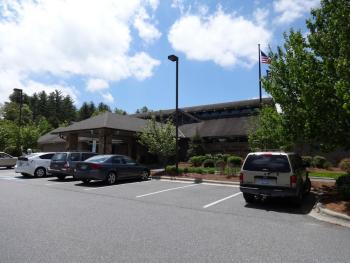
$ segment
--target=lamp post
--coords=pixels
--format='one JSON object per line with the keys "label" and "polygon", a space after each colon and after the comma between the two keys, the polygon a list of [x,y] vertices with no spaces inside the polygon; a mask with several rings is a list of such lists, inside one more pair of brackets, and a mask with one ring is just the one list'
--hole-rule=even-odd
{"label": "lamp post", "polygon": [[176,154],[175,158],[176,174],[177,176],[178,174],[178,60],[179,60],[177,56],[173,55],[169,55],[168,58],[170,61],[175,62],[176,62],[176,103],[175,116],[176,134],[176,139],[175,150]]}
{"label": "lamp post", "polygon": [[19,104],[20,102],[19,118],[19,133],[20,145],[21,151],[23,150],[22,147],[22,138],[21,133],[22,117],[22,113],[23,97],[23,91],[24,90],[20,89],[15,88],[14,90],[13,88],[14,92],[16,92],[20,94],[20,99]]}

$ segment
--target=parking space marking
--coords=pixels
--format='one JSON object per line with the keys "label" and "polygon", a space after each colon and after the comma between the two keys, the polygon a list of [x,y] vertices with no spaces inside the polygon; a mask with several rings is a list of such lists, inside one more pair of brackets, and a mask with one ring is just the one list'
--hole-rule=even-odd
{"label": "parking space marking", "polygon": [[137,198],[153,195],[160,193],[161,193],[174,190],[190,187],[197,186],[200,184],[190,184],[192,185],[188,185],[179,187],[171,188],[155,192],[150,193],[137,196],[135,197]]}
{"label": "parking space marking", "polygon": [[232,195],[228,196],[224,198],[211,203],[204,206],[202,207],[205,209],[212,206],[224,201],[237,196],[243,193],[241,192],[237,192],[239,193],[236,193]]}

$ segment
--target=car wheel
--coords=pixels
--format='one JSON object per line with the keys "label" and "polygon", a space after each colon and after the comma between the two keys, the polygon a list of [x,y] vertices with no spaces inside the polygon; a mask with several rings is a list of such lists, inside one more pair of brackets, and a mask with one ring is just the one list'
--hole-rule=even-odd
{"label": "car wheel", "polygon": [[307,195],[310,193],[311,189],[311,182],[309,178],[307,178],[307,179],[304,186],[304,194]]}
{"label": "car wheel", "polygon": [[116,182],[116,177],[117,179],[116,174],[115,172],[108,172],[106,180],[106,183],[109,185],[115,184]]}
{"label": "car wheel", "polygon": [[253,203],[255,200],[255,196],[252,194],[247,193],[243,193],[243,196],[246,202],[249,203]]}
{"label": "car wheel", "polygon": [[64,175],[57,175],[57,178],[60,180],[64,180],[66,176]]}
{"label": "car wheel", "polygon": [[91,182],[91,180],[89,179],[82,179],[82,182],[85,184],[87,184]]}
{"label": "car wheel", "polygon": [[150,176],[148,171],[143,171],[141,175],[141,180],[145,181],[149,180]]}
{"label": "car wheel", "polygon": [[39,177],[39,178],[47,176],[46,175],[46,170],[44,168],[40,167],[36,169],[34,175],[35,177]]}

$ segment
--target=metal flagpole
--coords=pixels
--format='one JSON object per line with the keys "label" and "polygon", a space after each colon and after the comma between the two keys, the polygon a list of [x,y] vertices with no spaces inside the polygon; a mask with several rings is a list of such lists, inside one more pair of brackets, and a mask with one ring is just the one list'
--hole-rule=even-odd
{"label": "metal flagpole", "polygon": [[258,54],[259,62],[259,96],[260,106],[262,102],[262,96],[261,81],[261,57],[260,44],[258,44],[258,48],[259,56]]}

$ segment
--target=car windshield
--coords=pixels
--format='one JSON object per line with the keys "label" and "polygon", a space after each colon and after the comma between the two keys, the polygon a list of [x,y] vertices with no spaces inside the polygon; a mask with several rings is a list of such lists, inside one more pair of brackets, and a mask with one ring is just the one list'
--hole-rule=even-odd
{"label": "car windshield", "polygon": [[252,171],[260,171],[279,172],[290,172],[290,166],[286,155],[249,155],[243,167],[243,170]]}
{"label": "car windshield", "polygon": [[96,155],[98,156],[94,156],[89,158],[84,161],[88,162],[97,163],[102,163],[106,161],[112,157],[109,155]]}
{"label": "car windshield", "polygon": [[66,153],[57,153],[53,156],[52,160],[55,161],[66,161],[67,155]]}

